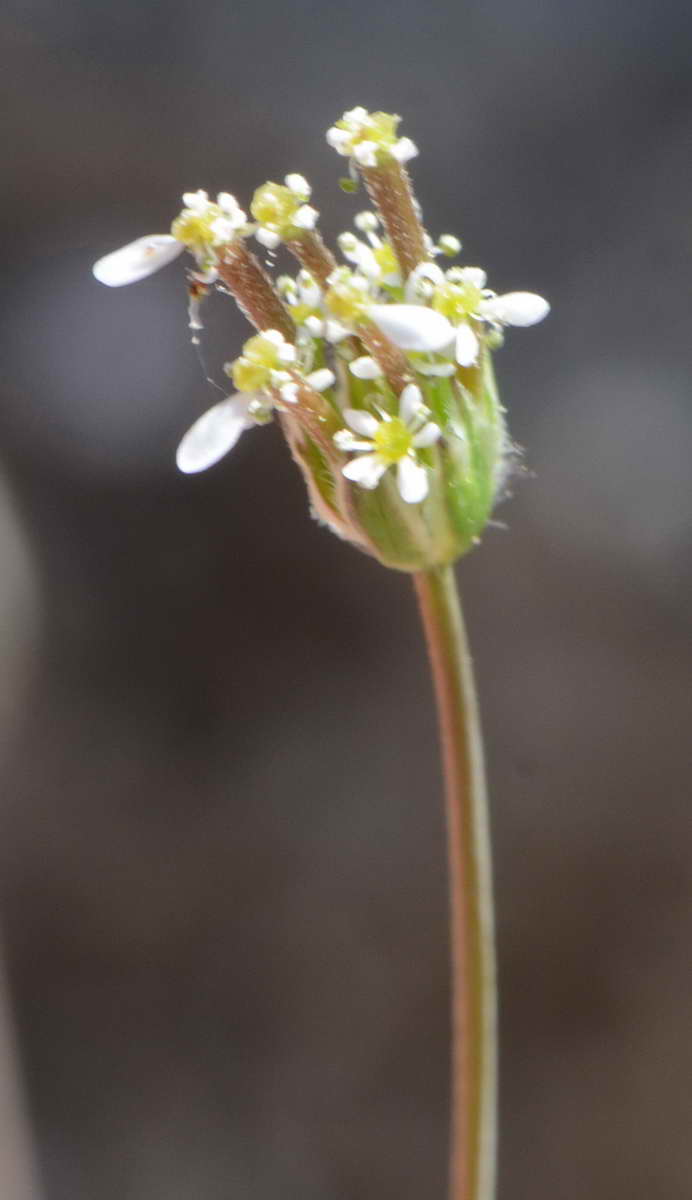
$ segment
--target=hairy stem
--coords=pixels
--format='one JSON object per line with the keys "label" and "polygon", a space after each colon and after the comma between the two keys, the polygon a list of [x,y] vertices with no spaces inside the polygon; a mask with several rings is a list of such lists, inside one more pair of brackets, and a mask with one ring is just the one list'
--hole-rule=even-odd
{"label": "hairy stem", "polygon": [[265,274],[256,258],[249,251],[242,240],[238,239],[226,247],[224,254],[218,265],[219,277],[234,297],[240,309],[248,319],[260,331],[276,328],[288,341],[295,341],[295,328],[291,318],[275,290],[271,279]]}
{"label": "hairy stem", "polygon": [[471,661],[452,566],[417,573],[414,579],[428,649],[437,703],[446,792],[451,918],[452,999],[452,1086],[450,1200],[492,1200],[495,1191],[496,1155],[496,991],[491,868],[487,803],[482,741]]}
{"label": "hairy stem", "polygon": [[288,240],[285,244],[290,253],[299,261],[302,267],[310,273],[323,288],[327,286],[327,279],[337,267],[337,263],[333,255],[324,242],[321,236],[316,230],[304,232],[301,237]]}
{"label": "hairy stem", "polygon": [[429,258],[425,243],[424,230],[419,217],[406,169],[393,158],[389,158],[375,166],[360,168],[370,199],[379,213],[404,277],[408,276],[419,264]]}
{"label": "hairy stem", "polygon": [[364,346],[379,365],[395,394],[399,395],[405,386],[413,380],[413,374],[405,355],[372,321],[362,320],[357,324],[357,334]]}

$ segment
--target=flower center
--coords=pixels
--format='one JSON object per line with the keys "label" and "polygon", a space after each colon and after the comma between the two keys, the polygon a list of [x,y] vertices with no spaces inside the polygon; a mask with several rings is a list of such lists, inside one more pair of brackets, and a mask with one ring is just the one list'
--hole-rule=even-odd
{"label": "flower center", "polygon": [[382,421],[374,435],[374,443],[379,454],[390,463],[394,463],[405,457],[412,445],[412,435],[403,421],[396,417],[388,421]]}
{"label": "flower center", "polygon": [[470,282],[456,284],[447,282],[438,286],[434,292],[433,307],[451,320],[460,320],[472,315],[476,312],[482,299],[482,290]]}

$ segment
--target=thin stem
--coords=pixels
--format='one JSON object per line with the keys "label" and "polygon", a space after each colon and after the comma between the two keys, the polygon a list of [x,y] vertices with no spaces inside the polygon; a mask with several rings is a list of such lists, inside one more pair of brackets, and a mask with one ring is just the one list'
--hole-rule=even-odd
{"label": "thin stem", "polygon": [[405,355],[372,321],[361,320],[356,327],[357,334],[364,346],[376,360],[387,379],[394,392],[398,396],[406,385],[412,381],[413,377],[409,363]]}
{"label": "thin stem", "polygon": [[288,341],[295,340],[295,328],[291,318],[281,301],[270,278],[262,269],[258,261],[250,252],[242,239],[237,239],[226,247],[224,255],[218,265],[219,277],[234,297],[240,309],[248,319],[260,331],[276,328]]}
{"label": "thin stem", "polygon": [[430,258],[425,243],[425,233],[416,208],[408,174],[405,168],[393,158],[387,158],[374,167],[359,167],[369,195],[381,218],[404,276],[408,276],[418,264]]}
{"label": "thin stem", "polygon": [[287,248],[300,263],[303,268],[313,275],[322,288],[326,287],[328,278],[337,266],[336,260],[317,231],[307,231],[299,238],[290,239],[285,243]]}
{"label": "thin stem", "polygon": [[452,1091],[450,1200],[492,1200],[495,1189],[496,1157],[496,995],[491,866],[487,804],[482,741],[471,661],[452,566],[416,573],[414,580],[426,638],[437,703],[446,792],[451,914],[452,1004]]}

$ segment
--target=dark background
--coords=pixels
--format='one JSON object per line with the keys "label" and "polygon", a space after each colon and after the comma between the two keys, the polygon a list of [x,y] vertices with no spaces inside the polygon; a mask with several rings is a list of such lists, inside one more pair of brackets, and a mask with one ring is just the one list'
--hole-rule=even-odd
{"label": "dark background", "polygon": [[[502,1200],[676,1200],[689,1194],[690,974],[690,721],[692,170],[692,11],[686,0],[503,0],[251,3],[134,0],[11,0],[3,6],[3,258],[0,435],[0,876],[5,949],[46,1200],[417,1199],[444,1195],[447,1109],[447,966],[443,824],[430,693],[409,582],[340,544],[309,519],[301,482],[275,428],[247,435],[231,459],[197,479],[177,476],[172,457],[181,432],[212,400],[189,343],[180,268],[116,293],[91,280],[92,259],[135,236],[166,228],[185,188],[229,189],[246,203],[257,183],[301,170],[313,181],[325,231],[334,235],[361,206],[335,187],[344,165],[324,143],[325,127],[353,104],[398,111],[422,152],[412,171],[431,232],[460,232],[467,262],[486,265],[497,290],[536,289],[555,309],[544,326],[511,335],[497,363],[503,395],[529,470],[482,545],[460,568],[482,697],[492,789],[502,990]],[[237,353],[247,329],[222,297],[208,318],[211,368]]]}

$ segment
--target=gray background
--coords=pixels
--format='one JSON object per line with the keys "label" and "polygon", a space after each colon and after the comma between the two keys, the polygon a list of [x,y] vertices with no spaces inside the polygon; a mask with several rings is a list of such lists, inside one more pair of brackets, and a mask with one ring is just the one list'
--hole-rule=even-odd
{"label": "gray background", "polygon": [[[529,471],[480,548],[459,569],[478,666],[490,763],[497,870],[503,1054],[501,1200],[676,1200],[689,1193],[690,933],[689,723],[692,449],[689,336],[692,270],[692,12],[685,0],[508,0],[263,4],[137,0],[8,0],[3,9],[3,259],[0,433],[0,886],[6,953],[46,1200],[219,1200],[287,1196],[310,1200],[414,1200],[444,1195],[446,1134],[447,966],[443,829],[429,688],[409,582],[360,557],[309,521],[301,482],[275,429],[248,434],[231,460],[199,479],[177,477],[171,459],[182,430],[212,401],[188,341],[180,270],[113,293],[90,279],[92,259],[139,234],[166,228],[184,188],[228,188],[246,202],[257,183],[297,169],[313,180],[326,233],[344,228],[355,205],[335,188],[342,165],[324,143],[324,129],[353,103],[399,111],[422,152],[412,172],[432,232],[457,231],[500,291],[530,287],[553,300],[554,314],[536,330],[514,333],[497,361],[503,396]],[[247,330],[221,298],[208,318],[210,369],[237,353]]]}

